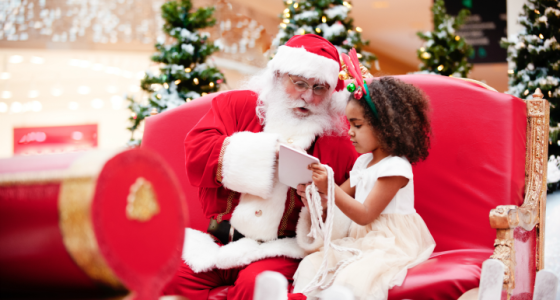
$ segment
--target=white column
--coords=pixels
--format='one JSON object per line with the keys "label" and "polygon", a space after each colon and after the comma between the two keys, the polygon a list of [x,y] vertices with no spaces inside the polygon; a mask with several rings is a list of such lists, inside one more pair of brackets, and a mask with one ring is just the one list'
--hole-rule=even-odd
{"label": "white column", "polygon": [[518,16],[522,13],[523,9],[523,5],[528,2],[525,0],[507,0],[507,33],[508,39],[510,39],[517,36],[520,31],[522,27],[518,22]]}

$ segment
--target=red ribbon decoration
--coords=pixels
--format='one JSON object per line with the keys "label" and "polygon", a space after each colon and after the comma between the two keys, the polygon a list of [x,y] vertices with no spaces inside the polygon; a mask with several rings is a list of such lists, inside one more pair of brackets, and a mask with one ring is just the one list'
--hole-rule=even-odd
{"label": "red ribbon decoration", "polygon": [[347,67],[348,71],[355,80],[357,89],[354,93],[354,97],[357,99],[361,99],[363,95],[363,91],[365,90],[364,85],[364,81],[363,77],[361,73],[360,64],[356,52],[356,51],[353,47],[349,52],[349,56],[343,53],[342,54],[342,58]]}

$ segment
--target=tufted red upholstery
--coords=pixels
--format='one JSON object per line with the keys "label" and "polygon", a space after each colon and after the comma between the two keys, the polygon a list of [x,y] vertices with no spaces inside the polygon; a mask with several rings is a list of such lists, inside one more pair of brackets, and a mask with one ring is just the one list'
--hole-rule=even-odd
{"label": "tufted red upholstery", "polygon": [[422,89],[429,96],[432,107],[432,145],[428,159],[414,166],[415,186],[415,206],[418,212],[425,220],[437,243],[436,251],[444,251],[458,249],[492,248],[496,232],[489,227],[489,211],[499,205],[521,205],[523,202],[526,136],[526,105],[524,101],[510,95],[490,91],[473,83],[454,78],[430,75],[406,75],[397,77]]}
{"label": "tufted red upholstery", "polygon": [[209,221],[205,217],[201,207],[198,202],[198,188],[192,186],[189,181],[185,172],[185,164],[184,141],[186,135],[198,122],[201,117],[208,111],[211,101],[218,93],[213,93],[169,111],[147,118],[142,142],[142,146],[153,150],[159,153],[170,165],[177,176],[187,200],[186,208],[188,217],[185,226],[199,230],[206,231]]}
{"label": "tufted red upholstery", "polygon": [[[431,259],[410,270],[404,284],[389,291],[389,299],[455,299],[468,290],[479,285],[480,265],[492,254],[495,231],[489,227],[489,211],[499,205],[521,205],[523,201],[526,131],[526,107],[523,101],[512,96],[491,91],[473,83],[454,78],[431,75],[405,75],[397,77],[422,89],[430,99],[432,107],[432,146],[428,159],[414,166],[415,186],[415,207],[425,221],[437,243],[436,250]],[[207,225],[197,200],[197,190],[190,185],[185,174],[183,146],[184,137],[206,111],[214,93],[165,113],[148,118],[142,145],[160,153],[173,168],[182,184],[188,202],[190,227],[205,230]]]}

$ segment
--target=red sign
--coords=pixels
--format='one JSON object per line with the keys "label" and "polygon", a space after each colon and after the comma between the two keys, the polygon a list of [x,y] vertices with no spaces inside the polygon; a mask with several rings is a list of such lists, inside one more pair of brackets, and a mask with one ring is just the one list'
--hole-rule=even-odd
{"label": "red sign", "polygon": [[40,127],[14,128],[14,154],[24,154],[22,155],[36,154],[57,153],[83,151],[97,147],[97,124],[92,125],[57,126],[49,127]]}

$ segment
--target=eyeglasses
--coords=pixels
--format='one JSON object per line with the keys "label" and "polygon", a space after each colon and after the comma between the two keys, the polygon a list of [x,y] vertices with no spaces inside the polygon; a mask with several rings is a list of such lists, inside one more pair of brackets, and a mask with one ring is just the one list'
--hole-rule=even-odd
{"label": "eyeglasses", "polygon": [[328,90],[327,86],[321,85],[315,85],[312,87],[306,82],[301,80],[294,81],[294,79],[290,76],[292,75],[288,75],[296,90],[296,91],[300,92],[304,92],[311,88],[314,94],[318,96],[322,96],[326,94]]}

